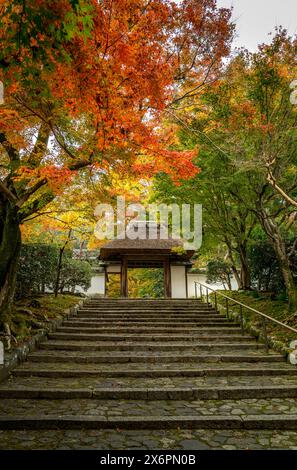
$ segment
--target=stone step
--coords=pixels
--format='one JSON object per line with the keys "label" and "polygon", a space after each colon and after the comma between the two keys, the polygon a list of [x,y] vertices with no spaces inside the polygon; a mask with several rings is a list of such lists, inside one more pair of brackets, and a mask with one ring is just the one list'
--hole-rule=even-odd
{"label": "stone step", "polygon": [[91,363],[75,364],[75,367],[69,362],[47,363],[26,361],[12,372],[16,374],[19,370],[28,369],[35,371],[47,369],[47,370],[74,371],[94,372],[99,374],[103,373],[104,376],[116,375],[123,373],[125,374],[130,372],[134,373],[141,372],[149,373],[153,371],[160,372],[166,376],[167,371],[181,373],[184,371],[192,371],[196,372],[200,375],[206,371],[211,370],[215,376],[223,376],[225,370],[231,370],[242,371],[247,370],[254,371],[254,375],[261,375],[262,371],[265,376],[266,370],[285,371],[290,375],[297,377],[297,373],[296,369],[286,362],[262,362],[260,370],[258,363],[242,362],[233,362],[225,363],[215,362],[210,364],[206,363],[186,363],[182,362],[164,363],[157,363],[153,365],[150,363],[127,363],[124,365],[120,363],[111,365],[109,364],[99,364],[95,365]]}
{"label": "stone step", "polygon": [[54,402],[47,400],[43,400],[33,399],[31,404],[21,399],[3,399],[0,403],[0,414],[3,415],[7,414],[12,415],[16,414],[26,416],[32,413],[31,405],[40,414],[47,410],[49,415],[56,414],[62,415],[74,409],[81,415],[94,415],[107,417],[116,415],[121,416],[135,415],[142,416],[149,416],[153,414],[157,414],[161,417],[169,414],[187,416],[201,416],[224,415],[240,416],[244,414],[259,415],[263,413],[266,415],[275,415],[276,411],[280,412],[287,416],[297,414],[297,400],[293,398],[268,398],[266,399],[248,399],[220,400],[216,401],[210,400],[193,400],[190,402],[182,400],[178,401],[173,400],[167,401],[158,400],[158,401],[119,400],[115,410],[115,404],[113,400],[92,401],[86,399],[78,400],[72,399]]}
{"label": "stone step", "polygon": [[137,311],[139,312],[124,311],[112,312],[93,310],[87,309],[89,310],[78,310],[74,318],[79,317],[84,317],[88,316],[96,318],[122,318],[133,319],[142,318],[146,319],[155,318],[182,319],[189,319],[193,318],[197,319],[204,318],[226,318],[226,316],[214,311],[208,312],[190,312],[186,313],[178,312],[165,312],[157,311],[143,312]]}
{"label": "stone step", "polygon": [[205,417],[171,416],[161,418],[157,415],[152,415],[145,417],[137,417],[115,418],[117,417],[104,418],[80,416],[76,414],[72,416],[63,416],[55,415],[50,417],[47,415],[32,415],[28,417],[17,416],[13,417],[0,416],[0,429],[5,431],[10,430],[45,430],[76,429],[93,430],[104,429],[141,430],[190,429],[215,429],[252,430],[256,429],[261,430],[296,430],[297,426],[297,415],[288,416],[278,415],[260,416],[230,417],[230,415]]}
{"label": "stone step", "polygon": [[[127,342],[135,340],[145,342],[147,341],[173,343],[181,341],[190,342],[200,341],[211,342],[229,342],[233,341],[238,342],[254,342],[256,338],[246,335],[230,334],[223,335],[215,331],[207,334],[197,334],[193,336],[185,335],[164,335],[160,334],[152,335],[148,334],[136,335],[128,334],[130,335],[120,335],[112,334],[104,335],[100,334],[96,335],[99,341],[110,341]],[[70,327],[58,327],[56,332],[71,333],[77,332],[86,333],[96,333],[96,328]]]}
{"label": "stone step", "polygon": [[[107,314],[101,314],[95,316],[93,321],[123,321],[127,322],[142,321],[156,321],[160,320],[164,322],[166,321],[170,322],[175,321],[189,322],[198,321],[208,321],[212,320],[216,321],[225,320],[227,318],[218,314],[214,314],[200,315],[194,314],[190,316],[180,315],[162,315],[156,314],[144,315],[138,314],[140,315],[118,314],[113,315]],[[70,317],[72,321],[85,321],[85,316],[78,315]]]}
{"label": "stone step", "polygon": [[[95,332],[91,334],[92,333],[67,333],[61,332],[49,333],[48,337],[50,338],[48,339],[61,340],[65,340],[92,341],[96,341],[100,340],[101,336],[101,334],[105,332],[109,334],[110,330],[106,331],[107,329],[102,328],[102,329],[97,328]],[[121,328],[117,329],[115,328],[110,331],[113,333],[119,331],[123,332]],[[231,337],[230,342],[234,341]],[[184,334],[187,331],[183,331]],[[218,340],[220,336],[218,334]],[[211,332],[211,330],[208,331]]]}
{"label": "stone step", "polygon": [[98,299],[90,297],[84,300],[85,303],[91,303],[110,304],[114,303],[120,305],[124,303],[128,304],[132,304],[134,303],[139,305],[148,304],[157,304],[157,303],[165,305],[167,304],[170,305],[181,304],[179,305],[198,304],[203,304],[200,299],[191,298],[191,299],[178,298],[172,299],[159,298],[157,299],[147,299],[136,297],[138,298],[128,298],[124,297],[110,298],[106,297]]}
{"label": "stone step", "polygon": [[216,314],[218,313],[215,309],[210,307],[195,309],[152,309],[140,308],[142,309],[136,308],[100,308],[82,307],[78,309],[78,312],[103,313],[101,314],[111,315],[121,313],[134,315],[145,314],[151,315],[154,314],[182,315],[195,314]]}
{"label": "stone step", "polygon": [[[66,320],[64,321],[62,326],[64,327],[81,328],[79,327],[90,328],[95,328],[101,325],[103,323],[102,322],[99,318],[98,320],[94,319],[89,320],[87,319],[76,319],[70,318],[72,319]],[[109,324],[113,324],[113,321],[110,321]],[[168,322],[171,326],[172,322]],[[128,326],[130,326],[129,322],[127,322]],[[103,321],[105,324],[105,319]],[[229,323],[226,324],[229,326]]]}
{"label": "stone step", "polygon": [[35,450],[88,450],[95,451],[120,449],[125,450],[137,449],[144,451],[158,450],[162,453],[167,450],[176,450],[185,453],[193,451],[210,450],[297,450],[297,434],[295,430],[267,429],[222,429],[218,428],[210,429],[192,429],[180,427],[169,429],[123,429],[119,427],[112,429],[87,429],[82,426],[76,429],[51,429],[1,430],[0,450],[27,450],[31,448]]}
{"label": "stone step", "polygon": [[[79,399],[44,400],[33,399],[29,401],[21,399],[2,399],[0,403],[0,429],[54,429],[54,422],[57,429],[94,428],[116,427],[120,429],[164,429],[189,428],[240,429],[296,429],[297,403],[295,399],[285,398],[280,399],[269,398],[265,399],[219,400],[194,400],[190,402],[181,400],[161,401],[119,400],[115,409],[113,400],[97,400]],[[32,408],[34,412],[32,417]]]}
{"label": "stone step", "polygon": [[132,339],[154,340],[167,341],[176,341],[180,340],[187,341],[195,341],[200,339],[209,338],[210,340],[217,341],[220,337],[224,340],[230,338],[230,340],[241,338],[246,338],[244,339],[250,340],[251,337],[247,334],[242,335],[241,330],[235,329],[224,329],[223,333],[221,333],[221,329],[218,330],[214,329],[209,329],[201,328],[200,332],[193,333],[189,330],[185,333],[180,334],[166,333],[137,333],[122,334],[118,333],[98,334],[98,340],[124,341]]}
{"label": "stone step", "polygon": [[189,310],[210,310],[214,309],[213,305],[209,304],[210,305],[204,304],[198,304],[194,303],[189,305],[179,304],[135,304],[130,303],[130,304],[119,303],[113,304],[105,304],[87,303],[82,304],[78,307],[81,308],[105,309],[112,310],[117,310],[121,309],[126,310],[132,309],[133,310],[149,310],[151,311],[156,309],[159,310],[171,310],[173,311],[180,310],[184,311]]}
{"label": "stone step", "polygon": [[[142,327],[122,327],[118,326],[112,327],[107,327],[97,328],[98,332],[100,331],[102,334],[111,333],[135,333],[137,334],[148,333],[152,334],[157,333],[168,333],[166,334],[174,333],[174,334],[178,333],[191,335],[194,333],[202,334],[200,333],[210,333],[214,330],[222,334],[226,334],[233,331],[237,333],[241,333],[241,329],[235,324],[234,325],[230,324],[228,327],[218,326],[211,327],[207,326],[208,327],[193,328],[169,327],[152,327],[148,328]],[[56,333],[57,337],[61,337],[65,333]]]}
{"label": "stone step", "polygon": [[55,389],[67,389],[71,390],[80,389],[89,389],[93,390],[109,388],[118,389],[131,389],[135,390],[142,389],[144,390],[149,389],[187,389],[198,387],[204,387],[212,389],[212,387],[243,387],[262,387],[279,386],[284,388],[293,386],[297,389],[297,375],[264,377],[257,375],[251,377],[247,376],[238,377],[234,376],[227,377],[221,376],[201,376],[188,378],[182,377],[158,377],[154,378],[148,377],[126,377],[118,378],[112,376],[112,368],[110,368],[110,377],[91,377],[78,380],[75,378],[63,378],[55,380],[50,378],[28,377],[11,377],[4,383],[0,384],[0,390],[14,390],[26,388],[40,390],[44,388]]}
{"label": "stone step", "polygon": [[142,308],[147,309],[157,308],[162,309],[183,309],[181,310],[190,309],[200,309],[215,308],[210,302],[209,304],[205,303],[198,302],[186,303],[181,302],[179,303],[167,303],[163,302],[159,303],[151,303],[141,302],[135,303],[129,302],[127,303],[123,302],[109,303],[105,302],[101,303],[87,302],[79,304],[79,307],[94,308],[104,308],[113,309],[124,308],[128,309],[130,308],[137,309],[141,310]]}
{"label": "stone step", "polygon": [[221,353],[204,354],[170,353],[151,353],[139,354],[115,353],[111,354],[96,352],[86,351],[82,354],[74,351],[48,351],[45,350],[32,353],[27,358],[33,362],[55,363],[96,364],[115,364],[130,363],[153,364],[157,363],[170,364],[183,362],[188,363],[239,363],[243,362],[248,363],[274,363],[285,362],[285,358],[278,354],[272,354],[262,353],[258,350],[244,352],[235,350],[231,354]]}
{"label": "stone step", "polygon": [[92,316],[84,316],[78,315],[75,319],[80,322],[84,321],[87,322],[92,322],[92,324],[97,324],[108,326],[115,324],[119,324],[119,326],[124,326],[130,328],[134,326],[145,327],[162,327],[160,326],[169,327],[192,327],[213,325],[218,326],[229,326],[233,327],[234,323],[237,327],[239,324],[228,320],[226,318],[206,319],[198,319],[187,321],[182,320],[184,319],[178,319],[176,318],[169,321],[167,320],[163,321],[163,319],[159,317],[158,319],[150,319],[142,320],[134,319],[127,321],[124,319],[113,319],[109,320],[103,319],[99,316],[90,315]]}
{"label": "stone step", "polygon": [[224,319],[219,319],[217,320],[203,320],[205,321],[198,320],[194,322],[173,321],[169,322],[164,322],[160,320],[158,321],[149,321],[143,322],[135,320],[130,323],[125,321],[111,320],[113,321],[98,320],[98,326],[103,327],[117,326],[122,327],[149,327],[147,328],[154,327],[181,327],[188,328],[202,326],[216,327],[217,326],[229,326],[230,322]]}
{"label": "stone step", "polygon": [[[66,363],[61,368],[61,364],[50,364],[56,368],[49,368],[47,363],[30,363],[30,362],[12,372],[13,377],[37,377],[60,378],[102,377],[108,378],[125,377],[140,377],[144,378],[165,377],[226,377],[259,376],[263,377],[278,376],[296,376],[296,371],[292,368],[271,367],[260,368],[246,364],[245,367],[236,365],[215,367],[201,367],[189,368],[189,365],[179,364],[179,368],[173,368],[174,364],[167,368],[154,366],[154,368],[145,368],[141,369],[131,368],[114,368],[110,369],[88,368],[89,364],[81,366],[77,363],[74,370],[72,364]],[[68,364],[68,368],[64,367]]]}
{"label": "stone step", "polygon": [[[212,351],[222,352],[236,350],[263,350],[266,345],[251,342],[245,343],[238,342],[226,343],[208,343],[204,342],[196,343],[177,343],[173,344],[153,342],[147,343],[128,342],[124,343],[104,342],[100,342],[95,340],[90,342],[84,341],[82,337],[88,335],[77,335],[77,341],[72,341],[73,338],[69,338],[69,341],[49,341],[40,344],[40,349],[45,350],[57,350],[80,351],[109,351],[113,352],[122,351],[157,351],[173,351],[178,352],[193,351],[205,351],[205,353]],[[51,338],[56,336],[54,335],[50,335]]]}
{"label": "stone step", "polygon": [[122,301],[110,302],[100,302],[86,301],[79,306],[97,308],[95,307],[104,308],[135,308],[141,309],[143,308],[148,309],[155,308],[166,309],[170,308],[174,309],[179,308],[183,309],[190,308],[188,309],[194,308],[201,309],[208,308],[212,308],[211,304],[204,303],[197,301],[183,302],[176,302],[172,301],[168,302],[160,301],[162,302],[154,301],[144,301],[132,302],[130,301],[126,302]]}
{"label": "stone step", "polygon": [[123,307],[130,308],[128,307],[141,308],[149,308],[157,306],[157,307],[162,308],[205,308],[210,307],[213,305],[202,302],[191,300],[193,301],[160,301],[144,300],[142,301],[135,301],[137,302],[127,301],[103,302],[85,301],[79,305],[82,306],[101,307],[116,308]]}
{"label": "stone step", "polygon": [[[69,385],[65,388],[61,387],[48,387],[39,385],[38,387],[21,387],[19,384],[18,387],[7,389],[0,388],[0,399],[22,399],[26,400],[37,399],[65,400],[70,399],[122,400],[212,400],[249,399],[286,398],[297,398],[297,386],[293,385],[265,385],[254,386],[247,385],[223,386],[208,386],[175,387],[133,388],[115,387],[99,387],[94,389],[74,387]],[[84,377],[84,381],[90,380]],[[62,379],[65,381],[72,379]],[[42,379],[39,376],[38,381]]]}
{"label": "stone step", "polygon": [[84,298],[84,302],[100,302],[102,303],[115,302],[119,304],[124,302],[129,303],[141,303],[139,304],[148,303],[158,303],[156,302],[167,304],[165,303],[171,304],[180,303],[184,304],[189,303],[201,303],[201,299],[192,297],[186,299],[181,297],[173,298],[158,297],[157,299],[150,298],[132,297],[119,297],[115,298],[109,297],[100,297],[92,296]]}
{"label": "stone step", "polygon": [[130,319],[134,320],[139,318],[142,319],[157,319],[157,318],[174,320],[177,319],[182,321],[185,319],[200,319],[207,318],[205,319],[214,318],[226,318],[226,316],[214,311],[206,312],[190,312],[186,313],[178,312],[162,312],[158,311],[142,312],[121,311],[115,312],[110,312],[94,310],[88,310],[78,310],[73,318],[79,317],[80,318],[86,317],[103,318],[110,319],[117,318]]}
{"label": "stone step", "polygon": [[90,322],[94,324],[97,322],[104,323],[120,322],[125,323],[128,327],[132,323],[143,323],[141,324],[150,323],[158,323],[160,322],[170,324],[182,323],[184,324],[212,322],[221,323],[233,323],[233,321],[219,315],[196,316],[188,317],[179,316],[167,317],[168,316],[163,317],[160,315],[143,317],[141,316],[129,317],[117,315],[115,316],[103,316],[95,314],[81,315],[83,314],[79,314],[70,317],[67,321],[78,322]]}
{"label": "stone step", "polygon": [[221,325],[229,325],[230,321],[226,320],[226,318],[217,318],[213,319],[209,318],[198,318],[187,320],[181,319],[183,318],[177,319],[177,318],[169,320],[167,319],[163,320],[162,318],[156,319],[150,319],[138,320],[138,318],[134,318],[130,320],[122,319],[109,319],[97,317],[97,322],[100,322],[100,325],[104,325],[109,326],[113,324],[118,324],[122,326],[155,326],[169,326],[167,325],[194,327],[198,325]]}

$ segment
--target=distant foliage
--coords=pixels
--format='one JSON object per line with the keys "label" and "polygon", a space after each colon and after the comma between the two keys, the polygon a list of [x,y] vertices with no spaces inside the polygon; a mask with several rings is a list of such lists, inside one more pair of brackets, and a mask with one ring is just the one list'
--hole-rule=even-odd
{"label": "distant foliage", "polygon": [[130,283],[129,288],[129,293],[131,297],[148,298],[159,298],[164,297],[164,278],[163,269],[153,268],[137,268],[139,269],[134,269],[129,272],[129,279]]}
{"label": "distant foliage", "polygon": [[[252,283],[253,287],[259,291],[266,291],[273,292],[278,294],[286,290],[279,263],[274,250],[271,244],[268,240],[264,239],[265,240],[253,240],[249,247],[249,253],[248,253],[251,272]],[[294,241],[287,242],[287,250],[288,252],[292,251],[291,263],[295,280],[297,282],[297,264],[296,253],[292,250]]]}
{"label": "distant foliage", "polygon": [[120,275],[118,274],[108,274],[108,281],[106,286],[106,290],[108,297],[112,298],[116,298],[120,297],[121,293],[121,288]]}
{"label": "distant foliage", "polygon": [[62,293],[65,291],[74,292],[76,287],[80,287],[85,291],[91,286],[92,270],[91,265],[86,261],[81,261],[79,260],[66,258],[62,266],[60,281],[60,292]]}
{"label": "distant foliage", "polygon": [[220,258],[209,261],[207,265],[207,277],[206,282],[212,284],[218,283],[222,283],[225,288],[232,289],[231,282],[232,273],[231,269],[230,264]]}
{"label": "distant foliage", "polygon": [[16,294],[17,298],[25,297],[37,293],[43,293],[47,290],[52,288],[55,278],[58,259],[58,249],[55,245],[39,244],[24,244],[22,247],[17,278]]}
{"label": "distant foliage", "polygon": [[[130,298],[160,298],[164,297],[164,286],[163,269],[153,268],[136,268],[128,271],[128,294]],[[108,274],[107,293],[108,297],[113,298],[120,297],[121,292],[120,277],[118,274]]]}
{"label": "distant foliage", "polygon": [[[59,254],[59,249],[56,245],[42,244],[24,244],[22,247],[18,273],[16,291],[16,297],[21,298],[32,295],[52,291],[56,280]],[[61,292],[70,291],[74,292],[76,286],[80,286],[85,290],[90,287],[92,274],[91,266],[88,262],[72,259],[72,252],[69,250],[64,253],[59,291]]]}

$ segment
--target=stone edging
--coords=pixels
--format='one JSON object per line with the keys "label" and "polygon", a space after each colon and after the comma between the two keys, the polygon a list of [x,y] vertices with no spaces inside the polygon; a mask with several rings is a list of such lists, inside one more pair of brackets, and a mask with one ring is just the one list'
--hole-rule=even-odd
{"label": "stone edging", "polygon": [[0,383],[6,379],[9,375],[11,370],[18,366],[21,363],[26,360],[28,354],[32,352],[37,349],[40,343],[47,339],[49,333],[55,332],[58,327],[61,326],[64,320],[76,314],[78,309],[84,304],[82,299],[78,304],[65,310],[65,314],[62,319],[54,320],[50,321],[47,327],[46,327],[21,346],[18,347],[11,352],[6,353],[4,365],[0,365]]}
{"label": "stone edging", "polygon": [[[270,348],[281,354],[286,358],[289,363],[288,357],[290,350],[286,344],[280,341],[274,340],[269,334],[267,337],[269,348]],[[243,319],[243,324],[245,332],[249,333],[253,336],[259,341],[265,342],[262,331],[254,326],[253,325],[249,325],[245,319]],[[229,308],[229,314],[231,319],[240,322],[240,313],[236,312]],[[219,309],[226,310],[225,306],[224,306],[218,302],[217,304]],[[219,311],[218,309],[219,313],[222,313]]]}

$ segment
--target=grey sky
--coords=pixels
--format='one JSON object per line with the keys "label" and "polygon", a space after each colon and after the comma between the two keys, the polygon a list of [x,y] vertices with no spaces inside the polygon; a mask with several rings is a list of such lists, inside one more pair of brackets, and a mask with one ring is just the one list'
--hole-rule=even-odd
{"label": "grey sky", "polygon": [[230,7],[232,4],[234,8],[233,15],[233,19],[237,26],[237,36],[234,41],[234,47],[245,47],[252,51],[256,50],[258,44],[263,42],[267,43],[272,38],[267,34],[274,31],[275,26],[283,25],[292,35],[297,34],[297,0],[217,0],[218,7]]}

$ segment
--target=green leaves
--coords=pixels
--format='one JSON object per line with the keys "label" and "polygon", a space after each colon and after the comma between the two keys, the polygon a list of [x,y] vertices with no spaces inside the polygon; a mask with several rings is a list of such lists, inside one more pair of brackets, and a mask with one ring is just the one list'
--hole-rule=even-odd
{"label": "green leaves", "polygon": [[66,14],[63,23],[63,27],[65,32],[66,38],[69,41],[73,39],[76,35],[81,36],[85,40],[90,36],[94,24],[93,21],[93,6],[81,0],[73,0],[70,2],[72,5],[72,11]]}

